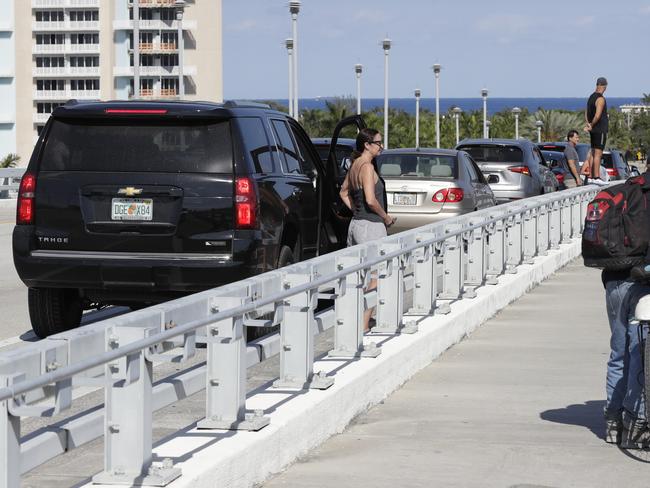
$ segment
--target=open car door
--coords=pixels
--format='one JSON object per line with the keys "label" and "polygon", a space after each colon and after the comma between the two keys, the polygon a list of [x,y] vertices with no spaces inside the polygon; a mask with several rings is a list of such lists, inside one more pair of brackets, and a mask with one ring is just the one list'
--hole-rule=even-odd
{"label": "open car door", "polygon": [[342,119],[336,126],[332,136],[327,160],[325,180],[321,194],[322,199],[323,236],[326,246],[330,251],[342,248],[346,246],[348,228],[352,215],[339,196],[340,189],[348,169],[338,161],[336,148],[338,139],[343,135],[355,138],[357,133],[362,129],[367,127],[363,119],[359,114]]}

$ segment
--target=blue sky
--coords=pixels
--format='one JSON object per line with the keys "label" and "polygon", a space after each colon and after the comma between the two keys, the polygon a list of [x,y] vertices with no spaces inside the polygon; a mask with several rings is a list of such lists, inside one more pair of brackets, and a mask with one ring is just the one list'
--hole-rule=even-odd
{"label": "blue sky", "polygon": [[[608,96],[639,96],[650,91],[650,65],[648,58],[650,43],[650,0],[539,0],[303,0],[298,24],[300,97],[355,95],[354,63],[363,63],[362,97],[383,98],[383,53],[379,43],[386,35],[394,41],[390,54],[390,97],[411,97],[415,88],[421,88],[423,97],[434,97],[433,62],[442,64],[441,97],[477,97],[484,85],[493,97],[579,97],[588,95],[600,75],[609,79]],[[286,98],[288,90],[288,65],[284,39],[292,36],[288,0],[223,0],[223,38],[224,98]]]}

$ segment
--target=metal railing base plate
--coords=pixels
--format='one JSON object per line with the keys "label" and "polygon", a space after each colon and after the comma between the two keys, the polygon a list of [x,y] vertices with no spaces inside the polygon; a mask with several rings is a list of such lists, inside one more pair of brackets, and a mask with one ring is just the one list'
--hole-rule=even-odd
{"label": "metal railing base plate", "polygon": [[326,390],[334,384],[334,379],[319,373],[312,376],[312,378],[306,382],[277,379],[273,384],[273,387],[279,389],[285,389],[298,390],[313,389]]}
{"label": "metal railing base plate", "polygon": [[437,300],[436,303],[435,314],[440,315],[446,315],[450,313],[451,313],[450,301],[445,301]]}
{"label": "metal railing base plate", "polygon": [[381,348],[376,345],[373,341],[372,343],[363,346],[360,350],[356,351],[351,351],[344,349],[334,349],[328,352],[328,358],[341,358],[345,359],[362,358],[374,358],[378,357],[381,353]]}
{"label": "metal railing base plate", "polygon": [[268,417],[255,415],[244,420],[238,421],[224,420],[216,418],[206,418],[198,422],[197,423],[197,429],[204,430],[231,430],[254,431],[259,431],[270,424],[270,418]]}
{"label": "metal railing base plate", "polygon": [[181,476],[181,469],[177,468],[168,468],[152,466],[149,473],[145,475],[138,475],[118,473],[104,472],[95,475],[92,479],[93,484],[132,486],[142,486],[163,487],[168,485]]}

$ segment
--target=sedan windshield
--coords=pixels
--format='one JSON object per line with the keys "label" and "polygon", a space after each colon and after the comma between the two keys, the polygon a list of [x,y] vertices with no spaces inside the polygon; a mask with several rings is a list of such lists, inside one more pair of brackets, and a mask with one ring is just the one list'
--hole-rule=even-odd
{"label": "sedan windshield", "polygon": [[457,148],[460,150],[467,151],[476,162],[495,162],[518,163],[523,163],[524,161],[522,149],[517,146],[501,145],[467,145]]}
{"label": "sedan windshield", "polygon": [[383,178],[403,178],[407,179],[420,178],[424,179],[431,178],[457,178],[458,173],[457,168],[457,160],[455,156],[445,155],[421,154],[382,154],[377,160],[379,172]]}

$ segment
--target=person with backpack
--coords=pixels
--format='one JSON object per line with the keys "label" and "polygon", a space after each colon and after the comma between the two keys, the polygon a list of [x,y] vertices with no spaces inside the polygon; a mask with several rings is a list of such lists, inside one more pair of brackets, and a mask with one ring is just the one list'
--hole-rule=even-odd
{"label": "person with backpack", "polygon": [[644,381],[642,339],[638,325],[632,321],[636,305],[640,298],[650,293],[650,284],[634,280],[634,268],[644,261],[650,240],[650,212],[647,208],[650,185],[650,173],[646,172],[641,176],[628,180],[625,184],[615,185],[600,191],[588,206],[582,242],[583,258],[586,266],[602,268],[602,280],[605,290],[607,314],[611,333],[610,345],[611,349],[606,372],[605,437],[606,442],[619,444],[624,449],[638,449],[650,447],[650,431],[647,423],[643,390]]}

